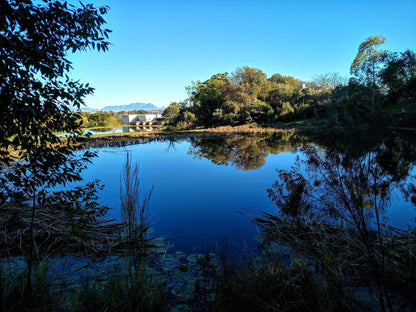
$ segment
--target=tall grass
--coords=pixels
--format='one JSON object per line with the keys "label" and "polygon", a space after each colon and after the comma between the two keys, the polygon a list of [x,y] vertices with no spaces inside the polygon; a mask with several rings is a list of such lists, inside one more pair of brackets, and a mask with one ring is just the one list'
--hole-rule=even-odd
{"label": "tall grass", "polygon": [[120,206],[123,223],[123,234],[127,241],[124,257],[127,274],[113,277],[109,282],[110,292],[111,297],[118,298],[122,298],[122,307],[127,311],[165,311],[167,302],[167,295],[163,282],[153,283],[153,276],[148,276],[148,270],[150,261],[157,256],[162,244],[161,240],[150,236],[151,224],[149,210],[149,204],[153,190],[153,188],[141,198],[139,167],[138,163],[133,163],[131,153],[127,152],[120,180]]}
{"label": "tall grass", "polygon": [[[160,248],[162,241],[150,236],[150,228],[149,203],[153,189],[140,200],[140,183],[138,165],[133,164],[129,153],[122,172],[120,194],[122,223],[93,217],[90,221],[88,213],[71,215],[64,209],[58,209],[53,204],[61,202],[53,199],[38,210],[38,217],[32,222],[30,205],[23,202],[19,207],[8,202],[2,203],[0,221],[1,230],[0,251],[0,311],[167,311],[167,293],[164,283],[149,274],[149,264]],[[85,268],[68,270],[60,266],[52,269],[54,262],[68,256],[75,257],[75,261],[87,261]],[[119,256],[123,265],[119,267],[108,267],[105,276],[98,269],[102,260],[106,260],[110,256]],[[30,269],[24,264],[25,256],[31,245],[33,239],[33,265]],[[84,227],[74,229],[68,218],[73,218],[79,222],[86,218]],[[74,276],[81,276],[79,282]],[[28,292],[31,298],[28,302]]]}
{"label": "tall grass", "polygon": [[[346,281],[348,287],[365,287],[378,303],[380,311],[392,311],[410,306],[414,308],[416,304],[414,296],[408,291],[416,286],[416,240],[415,229],[401,230],[383,224],[382,215],[389,205],[393,186],[397,183],[393,177],[381,169],[376,160],[375,153],[361,154],[357,156],[327,153],[323,155],[316,147],[303,147],[307,159],[303,161],[298,160],[290,170],[279,170],[279,178],[269,191],[269,196],[279,209],[280,215],[258,212],[253,219],[254,224],[259,228],[266,242],[278,242],[290,249],[291,254],[308,260],[316,269],[316,273],[333,281],[340,280]],[[305,165],[305,170],[301,169],[301,164]]]}

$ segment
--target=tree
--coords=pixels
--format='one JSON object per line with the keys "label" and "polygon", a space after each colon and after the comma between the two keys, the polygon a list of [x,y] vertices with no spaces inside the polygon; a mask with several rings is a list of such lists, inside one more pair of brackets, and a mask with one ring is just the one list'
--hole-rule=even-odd
{"label": "tree", "polygon": [[344,86],[348,84],[348,79],[337,72],[331,72],[333,73],[328,73],[318,74],[313,77],[313,80],[316,85],[321,88],[323,87],[327,87],[328,88],[333,89],[339,86]]}
{"label": "tree", "polygon": [[386,50],[380,50],[379,47],[380,45],[385,43],[385,37],[379,35],[374,37],[372,36],[368,37],[365,41],[361,43],[359,47],[358,52],[350,68],[350,73],[358,78],[359,81],[372,89],[372,99],[371,112],[373,113],[375,109],[375,98],[376,92],[380,85],[380,76],[379,74],[384,64],[384,60],[387,54]]}
{"label": "tree", "polygon": [[228,73],[218,74],[214,75],[209,79],[204,82],[197,81],[193,86],[192,97],[192,102],[195,104],[192,108],[198,120],[204,125],[212,125],[212,120],[213,114],[226,100],[226,92],[224,92],[228,89],[228,85],[232,82],[228,79]]}
{"label": "tree", "polygon": [[282,114],[287,115],[285,114],[293,113],[294,111],[294,110],[291,106],[289,102],[284,102],[282,106]]}
{"label": "tree", "polygon": [[176,102],[171,102],[168,107],[163,111],[162,116],[169,121],[173,121],[179,115],[180,111],[180,107],[178,103]]}
{"label": "tree", "polygon": [[248,66],[244,66],[243,68],[237,68],[233,75],[233,81],[240,86],[243,92],[247,94],[252,98],[252,102],[257,99],[264,100],[267,96],[270,89],[270,83],[267,79],[266,75],[261,69],[252,68]]}
{"label": "tree", "polygon": [[11,154],[7,152],[8,148],[18,148],[25,160],[29,160],[32,155],[34,145],[44,148],[50,143],[59,144],[57,137],[53,135],[53,131],[62,131],[70,133],[78,133],[77,114],[71,113],[71,107],[79,110],[85,96],[90,94],[94,91],[90,86],[70,79],[67,74],[72,67],[71,62],[65,58],[68,52],[84,51],[92,48],[107,51],[109,43],[104,39],[108,37],[109,30],[101,28],[105,21],[101,16],[107,12],[108,7],[101,7],[97,9],[91,5],[86,5],[80,8],[76,8],[68,4],[55,1],[46,1],[44,6],[33,4],[31,0],[17,1],[0,0],[0,38],[1,42],[0,51],[0,115],[7,116],[0,125],[0,145],[1,151],[0,158],[2,162],[9,163],[13,158]]}
{"label": "tree", "polygon": [[388,97],[391,103],[396,103],[402,101],[416,101],[416,54],[412,51],[408,50],[402,53],[392,53],[388,55],[386,67],[381,72],[381,78],[382,82],[388,89]]}
{"label": "tree", "polygon": [[120,125],[120,121],[115,117],[113,113],[107,112],[95,112],[89,115],[90,124],[95,127],[116,127]]}
{"label": "tree", "polygon": [[271,82],[279,84],[286,84],[291,85],[295,87],[300,88],[300,87],[303,82],[291,76],[283,76],[279,74],[273,74],[269,79]]}
{"label": "tree", "polygon": [[[46,0],[41,4],[35,4],[30,0],[0,0],[0,114],[3,118],[0,124],[0,162],[1,166],[0,179],[1,194],[0,203],[5,201],[5,197],[12,197],[15,190],[22,194],[23,200],[31,199],[31,216],[29,234],[31,238],[30,249],[27,253],[28,265],[27,298],[31,297],[30,291],[33,256],[34,236],[33,227],[36,209],[42,205],[47,197],[47,190],[53,189],[57,184],[81,180],[80,173],[93,154],[87,151],[81,156],[75,156],[71,143],[77,142],[81,129],[80,116],[73,110],[79,110],[84,103],[84,97],[93,93],[93,88],[72,79],[68,76],[73,64],[65,57],[70,52],[85,51],[89,49],[107,50],[109,45],[108,38],[109,30],[103,28],[105,22],[102,16],[107,13],[108,7],[95,8],[91,3],[78,8],[58,1]],[[69,133],[67,140],[61,140],[53,133],[56,131]]]}

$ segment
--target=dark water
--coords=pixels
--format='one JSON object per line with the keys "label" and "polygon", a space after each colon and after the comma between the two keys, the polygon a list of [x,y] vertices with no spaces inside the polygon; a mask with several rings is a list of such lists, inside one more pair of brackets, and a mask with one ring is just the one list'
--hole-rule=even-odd
{"label": "dark water", "polygon": [[[142,197],[154,187],[150,203],[150,211],[155,235],[167,238],[182,237],[173,240],[173,249],[190,253],[204,251],[204,245],[219,243],[225,235],[230,244],[238,248],[246,245],[254,249],[256,245],[256,228],[249,223],[249,218],[239,213],[246,208],[260,209],[269,212],[276,212],[277,208],[270,200],[267,191],[277,179],[276,169],[289,169],[294,163],[298,155],[302,160],[306,157],[299,149],[304,140],[291,134],[287,136],[271,137],[236,137],[224,139],[192,139],[176,141],[159,141],[122,147],[108,147],[96,149],[98,156],[83,174],[85,180],[99,179],[105,184],[105,188],[100,194],[102,203],[110,207],[112,217],[120,219],[119,205],[120,175],[127,153],[131,153],[133,161],[139,161]],[[398,192],[391,198],[391,204],[385,215],[390,224],[401,227],[414,224],[416,215],[415,205],[407,201]],[[406,181],[410,180],[409,175],[414,173],[412,156],[405,167],[406,173],[397,178]],[[399,170],[394,166],[404,168],[404,161],[400,159],[392,163],[386,162],[385,167],[396,174]],[[386,141],[377,144],[386,150]],[[388,155],[384,158],[395,158]],[[396,150],[395,157],[399,157]]]}

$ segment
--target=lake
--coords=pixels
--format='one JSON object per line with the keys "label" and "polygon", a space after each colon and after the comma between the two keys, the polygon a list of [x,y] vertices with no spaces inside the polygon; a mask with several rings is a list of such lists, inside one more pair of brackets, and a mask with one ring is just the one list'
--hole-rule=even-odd
{"label": "lake", "polygon": [[[140,164],[141,198],[154,187],[150,205],[154,235],[172,239],[173,250],[191,253],[205,251],[205,246],[220,243],[225,236],[230,245],[239,249],[245,246],[255,250],[257,229],[250,222],[248,217],[239,213],[248,208],[260,209],[272,213],[277,212],[277,208],[268,195],[267,191],[278,178],[276,169],[289,169],[294,165],[296,158],[305,159],[305,154],[299,149],[306,139],[292,134],[261,137],[251,137],[239,136],[211,139],[193,138],[170,141],[166,140],[156,140],[152,142],[121,147],[112,147],[92,148],[98,155],[83,173],[84,180],[100,179],[105,185],[104,191],[100,192],[101,202],[111,208],[110,213],[113,218],[120,219],[120,201],[119,196],[121,172],[127,153],[131,153],[132,159]],[[403,168],[405,160],[407,173],[393,179],[404,182],[415,181],[408,174],[414,175],[414,145],[407,144],[408,141],[394,137],[377,142],[376,146],[381,149],[380,155],[386,152],[386,144],[391,147],[396,158],[400,156],[407,159],[400,159],[384,165],[386,173],[390,170],[397,174],[396,166]],[[415,206],[409,201],[404,200],[400,192],[395,192],[390,201],[390,206],[386,211],[385,216],[390,224],[404,228],[408,225],[414,225],[416,215]],[[389,140],[405,145],[412,153],[400,153]],[[323,151],[327,150],[325,146],[318,146]],[[368,153],[376,153],[374,147]]]}

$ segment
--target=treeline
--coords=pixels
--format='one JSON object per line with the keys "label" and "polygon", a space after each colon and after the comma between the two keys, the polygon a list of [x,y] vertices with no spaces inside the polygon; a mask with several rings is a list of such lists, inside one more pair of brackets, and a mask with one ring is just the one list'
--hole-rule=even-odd
{"label": "treeline", "polygon": [[133,110],[135,111],[108,112],[104,111],[92,112],[78,112],[80,119],[82,119],[82,127],[119,127],[122,123],[122,115],[129,114],[147,114],[150,112],[143,110]]}
{"label": "treeline", "polygon": [[[383,36],[371,36],[360,45],[357,55],[350,68],[352,78],[348,79],[336,73],[316,75],[313,82],[306,82],[293,77],[275,74],[268,78],[262,70],[245,66],[230,74],[226,73],[216,74],[204,82],[198,81],[186,88],[189,96],[184,102],[172,102],[164,112],[164,117],[170,121],[172,128],[177,130],[193,128],[201,126],[206,127],[225,125],[237,125],[255,122],[260,123],[287,122],[299,120],[325,118],[331,128],[354,127],[355,123],[365,123],[378,118],[386,107],[415,106],[416,100],[416,57],[414,52],[409,50],[399,53],[382,50],[381,45],[386,41]],[[412,118],[407,122],[414,122]]]}

